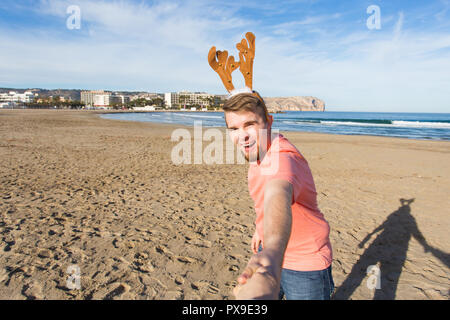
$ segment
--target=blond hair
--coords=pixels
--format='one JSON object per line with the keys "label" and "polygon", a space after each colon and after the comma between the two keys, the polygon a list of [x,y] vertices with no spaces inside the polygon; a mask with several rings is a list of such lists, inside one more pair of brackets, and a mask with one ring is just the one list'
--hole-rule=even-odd
{"label": "blond hair", "polygon": [[233,112],[248,111],[259,114],[267,124],[269,118],[269,114],[266,106],[263,99],[261,97],[255,90],[253,93],[241,93],[233,96],[226,101],[223,107],[224,112]]}

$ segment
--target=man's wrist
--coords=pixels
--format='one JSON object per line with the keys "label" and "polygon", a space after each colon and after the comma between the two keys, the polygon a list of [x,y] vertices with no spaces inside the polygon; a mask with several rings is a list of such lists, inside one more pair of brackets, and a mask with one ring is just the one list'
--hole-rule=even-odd
{"label": "man's wrist", "polygon": [[267,265],[266,266],[273,270],[276,273],[281,270],[281,267],[283,259],[283,253],[279,248],[275,248],[270,246],[266,247],[265,245],[262,252],[265,257],[266,257],[267,261]]}
{"label": "man's wrist", "polygon": [[271,238],[273,239],[268,239],[264,241],[264,250],[268,250],[268,252],[282,260],[284,256],[284,252],[286,247],[286,243],[287,242],[282,239],[275,239]]}

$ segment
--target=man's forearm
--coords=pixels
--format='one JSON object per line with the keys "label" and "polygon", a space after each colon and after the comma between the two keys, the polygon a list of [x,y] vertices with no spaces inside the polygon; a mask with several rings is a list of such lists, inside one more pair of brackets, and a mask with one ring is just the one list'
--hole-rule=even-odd
{"label": "man's forearm", "polygon": [[286,185],[285,184],[283,189],[277,188],[274,190],[268,190],[264,198],[268,200],[264,202],[264,249],[271,251],[276,260],[274,263],[281,266],[285,251],[290,237],[292,221],[291,198],[292,200],[292,186],[290,184]]}
{"label": "man's forearm", "polygon": [[252,256],[244,271],[238,279],[238,286],[233,290],[238,299],[258,298],[269,299],[277,299],[280,287],[281,269],[285,251],[290,237],[292,221],[291,205],[293,189],[291,184],[283,180],[272,180],[266,187],[264,197],[264,237],[263,242],[264,250]]}

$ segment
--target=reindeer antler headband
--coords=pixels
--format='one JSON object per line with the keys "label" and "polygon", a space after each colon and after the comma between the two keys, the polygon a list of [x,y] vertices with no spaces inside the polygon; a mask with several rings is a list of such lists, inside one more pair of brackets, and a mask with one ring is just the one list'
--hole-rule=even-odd
{"label": "reindeer antler headband", "polygon": [[[255,37],[253,33],[247,32],[245,36],[247,38],[242,40],[235,46],[239,51],[239,60],[237,63],[233,56],[228,56],[228,51],[216,51],[214,46],[209,50],[208,57],[208,61],[213,70],[218,73],[225,87],[232,97],[235,94],[244,92],[253,93],[252,88],[253,68],[253,64],[255,53]],[[232,80],[232,72],[237,69],[238,67],[244,77],[246,87],[242,89],[235,89]]]}

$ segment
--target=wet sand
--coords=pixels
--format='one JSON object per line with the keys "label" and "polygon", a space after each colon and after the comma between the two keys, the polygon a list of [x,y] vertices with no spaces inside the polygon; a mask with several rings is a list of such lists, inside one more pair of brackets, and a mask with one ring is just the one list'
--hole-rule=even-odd
{"label": "wet sand", "polygon": [[[170,155],[175,144],[170,138],[175,126],[101,119],[94,111],[36,110],[0,110],[0,299],[233,299],[231,292],[237,277],[251,255],[250,243],[254,228],[253,204],[247,189],[247,165],[173,165]],[[333,274],[336,286],[334,299],[450,299],[450,237],[448,231],[450,219],[450,143],[376,137],[350,136],[285,132],[285,136],[292,141],[307,159],[314,175],[320,208],[331,226],[330,237],[334,251]],[[372,290],[367,268],[375,264],[380,270],[381,288]],[[67,281],[70,276],[67,269],[73,265],[80,271],[80,289],[69,289]]]}

